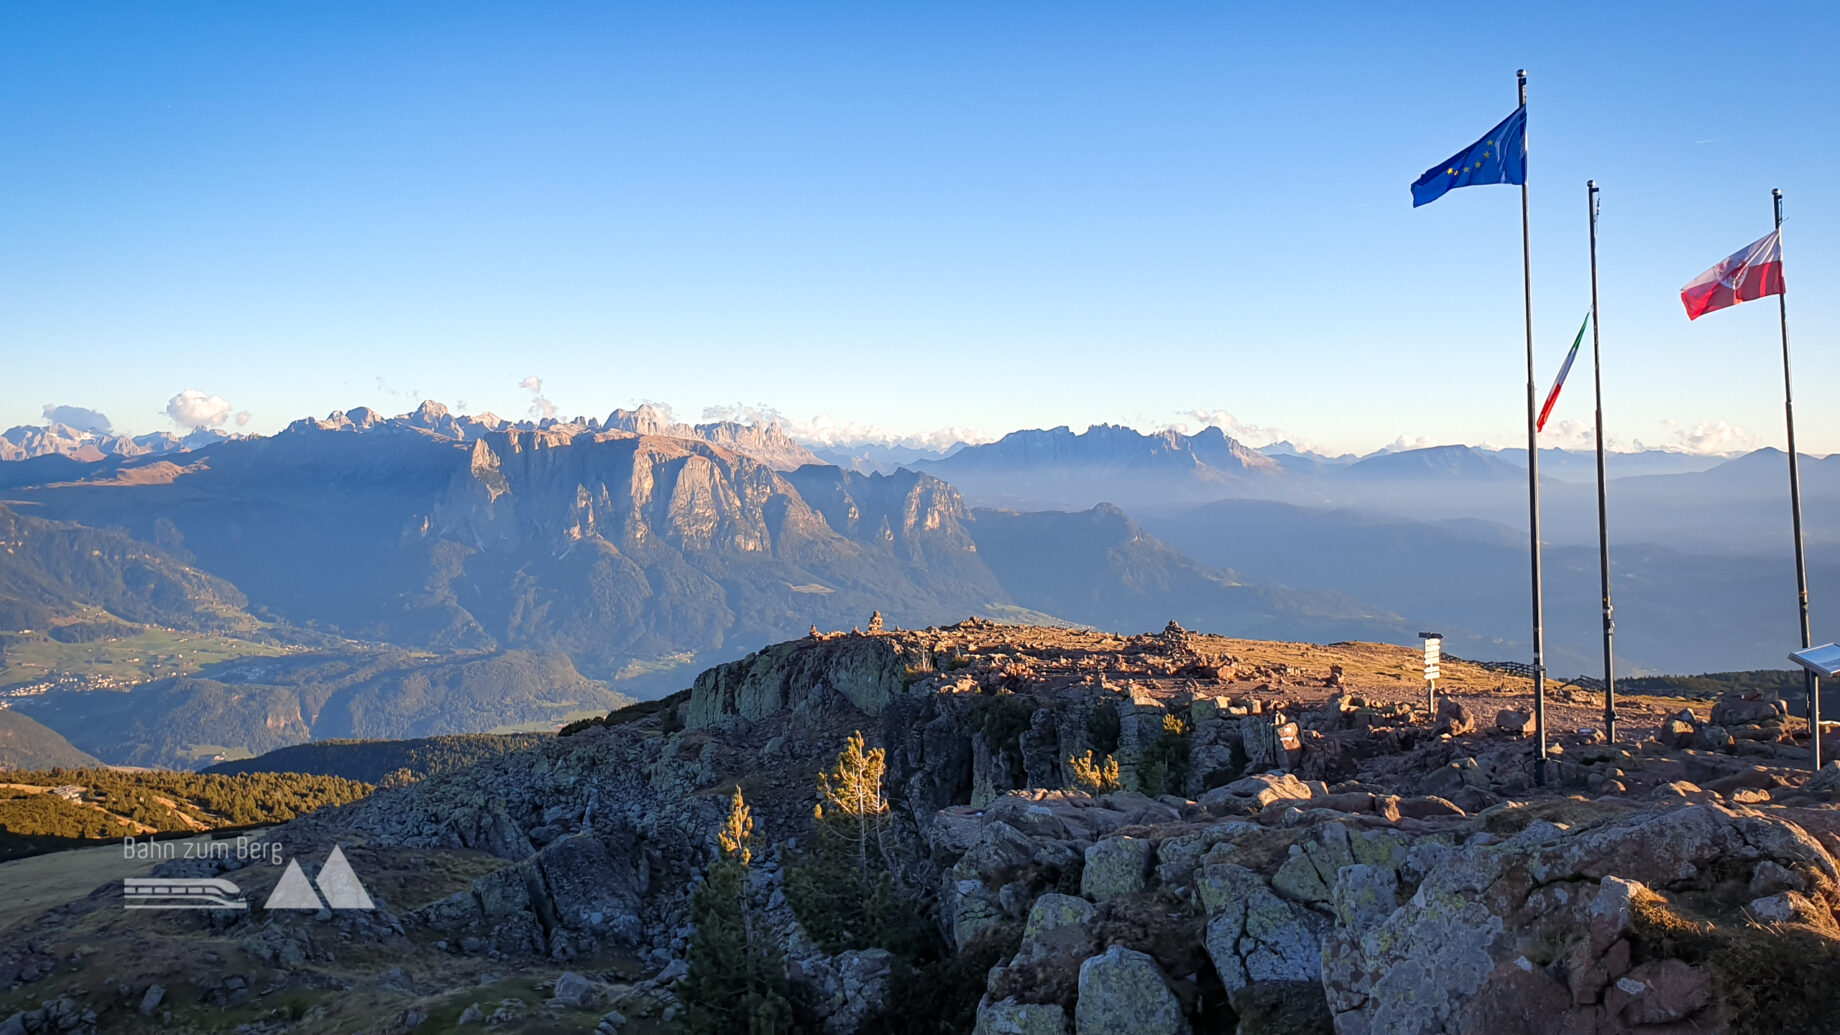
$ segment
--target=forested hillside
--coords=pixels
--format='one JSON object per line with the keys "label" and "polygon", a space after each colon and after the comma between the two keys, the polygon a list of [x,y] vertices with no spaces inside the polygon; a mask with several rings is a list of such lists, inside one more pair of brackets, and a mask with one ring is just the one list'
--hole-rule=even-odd
{"label": "forested hillside", "polygon": [[329,739],[277,749],[254,758],[218,763],[203,771],[208,774],[271,773],[297,773],[334,776],[376,784],[391,780],[419,780],[512,751],[528,748],[550,738],[550,733],[454,735],[406,740]]}
{"label": "forested hillside", "polygon": [[94,768],[33,770],[0,774],[0,860],[96,842],[167,833],[197,832],[283,822],[325,806],[349,803],[371,793],[367,783],[329,776],[262,773],[224,775],[175,772],[129,772]]}

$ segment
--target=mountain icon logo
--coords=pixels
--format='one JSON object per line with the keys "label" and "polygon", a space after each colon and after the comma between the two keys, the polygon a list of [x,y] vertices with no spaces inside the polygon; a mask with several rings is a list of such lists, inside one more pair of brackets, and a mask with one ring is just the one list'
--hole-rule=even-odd
{"label": "mountain icon logo", "polygon": [[309,881],[297,860],[291,858],[276,886],[264,904],[264,908],[270,910],[298,910],[317,911],[323,908],[365,910],[375,909],[375,905],[339,847],[335,845],[319,873],[317,881]]}

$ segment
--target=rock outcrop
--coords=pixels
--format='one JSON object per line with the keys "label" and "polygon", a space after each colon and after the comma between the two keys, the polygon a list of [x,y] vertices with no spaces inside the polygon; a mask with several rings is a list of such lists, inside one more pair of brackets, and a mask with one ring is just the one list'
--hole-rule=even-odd
{"label": "rock outcrop", "polygon": [[[363,988],[396,1004],[394,1031],[435,1015],[414,955],[439,951],[442,967],[555,974],[529,995],[471,992],[444,1015],[500,1027],[570,1018],[613,1032],[633,1018],[668,1026],[684,1014],[693,898],[733,786],[746,786],[758,842],[744,898],[774,943],[807,1025],[837,1034],[882,1028],[917,972],[890,946],[821,947],[795,907],[799,885],[787,878],[809,839],[814,774],[857,729],[884,751],[890,817],[873,851],[889,865],[891,884],[926,909],[954,986],[930,991],[978,1032],[1071,1035],[1084,1032],[1647,1033],[1840,1030],[1840,763],[1812,778],[1779,764],[1798,732],[1775,706],[1734,699],[1714,707],[1722,729],[1777,728],[1788,741],[1752,757],[1647,739],[1614,745],[1586,733],[1556,738],[1547,787],[1536,787],[1518,720],[1476,729],[1487,694],[1427,711],[1416,700],[1386,698],[1347,660],[1338,680],[1179,629],[1130,638],[969,622],[943,629],[805,636],[705,672],[685,694],[522,750],[293,822],[272,835],[313,874],[331,844],[342,844],[378,909],[215,917],[192,931],[218,960],[182,997],[165,993],[181,976],[153,974],[77,1007],[62,982],[86,966],[71,937],[111,937],[101,897],[50,914],[0,948],[0,981],[27,988],[0,1030],[137,1030],[142,1012],[237,1007],[267,988],[334,987],[336,959],[390,959]],[[271,863],[235,858],[166,863],[165,875],[228,875],[246,889],[263,886]],[[1119,759],[1117,785],[1070,789],[1070,756]],[[359,1030],[342,1000],[316,1004],[325,1027]],[[447,882],[437,895],[410,891],[431,871]],[[645,977],[607,965],[636,957]]]}

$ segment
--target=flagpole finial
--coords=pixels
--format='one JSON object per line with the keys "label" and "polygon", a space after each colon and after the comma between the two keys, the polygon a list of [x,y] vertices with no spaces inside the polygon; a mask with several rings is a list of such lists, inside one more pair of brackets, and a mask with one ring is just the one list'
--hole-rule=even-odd
{"label": "flagpole finial", "polygon": [[1591,192],[1597,192],[1598,188],[1597,182],[1593,179],[1587,181],[1587,186]]}
{"label": "flagpole finial", "polygon": [[1779,199],[1783,196],[1780,188],[1772,188],[1772,198]]}
{"label": "flagpole finial", "polygon": [[1517,78],[1524,81],[1527,76],[1527,71],[1524,69],[1519,69],[1516,74]]}

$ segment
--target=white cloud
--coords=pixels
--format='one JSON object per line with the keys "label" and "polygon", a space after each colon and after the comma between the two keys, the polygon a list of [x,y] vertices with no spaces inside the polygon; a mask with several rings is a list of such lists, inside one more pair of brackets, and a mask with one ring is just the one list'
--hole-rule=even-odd
{"label": "white cloud", "polygon": [[1697,454],[1718,455],[1746,452],[1762,447],[1765,443],[1759,436],[1742,428],[1723,421],[1704,422],[1685,427],[1673,420],[1663,420],[1662,424],[1668,434],[1668,439],[1654,448]]}
{"label": "white cloud", "polygon": [[[1541,449],[1553,448],[1580,451],[1594,451],[1596,447],[1595,420],[1570,420],[1550,421],[1539,437]],[[1606,437],[1606,451],[1612,453],[1640,452],[1644,448],[1639,440],[1626,440],[1612,434]]]}
{"label": "white cloud", "polygon": [[[761,427],[767,427],[777,424],[786,429],[790,429],[794,422],[789,421],[780,411],[764,404],[748,405],[737,403],[733,405],[706,406],[702,412],[701,419],[705,422],[732,422]],[[655,407],[660,404],[649,403]]]}
{"label": "white cloud", "polygon": [[[1314,446],[1281,429],[1242,421],[1230,412],[1223,409],[1208,410],[1194,409],[1181,412],[1185,419],[1169,423],[1166,427],[1185,435],[1210,426],[1219,428],[1227,435],[1250,447],[1261,447],[1287,440],[1300,450],[1314,451]],[[1190,420],[1195,422],[1191,429]]]}
{"label": "white cloud", "polygon": [[[1545,429],[1539,432],[1539,444],[1542,449],[1594,450],[1596,446],[1595,422],[1568,419],[1567,420],[1549,421]],[[1610,442],[1610,448],[1615,451],[1615,442],[1613,438]]]}
{"label": "white cloud", "polygon": [[252,415],[250,411],[245,410],[237,413],[235,417],[235,422],[238,427],[244,427],[248,425],[252,419]]}
{"label": "white cloud", "polygon": [[78,406],[46,403],[43,408],[43,416],[50,423],[61,424],[82,431],[87,431],[106,435],[112,431],[112,423],[108,417],[98,411]]}
{"label": "white cloud", "polygon": [[1397,452],[1435,447],[1444,444],[1436,438],[1429,436],[1407,436],[1403,434],[1381,448],[1379,452]]}
{"label": "white cloud", "polygon": [[173,397],[166,406],[166,414],[176,424],[183,428],[194,429],[221,427],[229,418],[232,410],[231,404],[219,395],[208,395],[196,389],[186,389]]}
{"label": "white cloud", "polygon": [[806,421],[790,419],[775,408],[761,404],[751,405],[737,404],[730,406],[709,406],[701,413],[704,421],[733,421],[758,426],[778,424],[785,433],[797,441],[809,445],[845,448],[867,445],[900,446],[931,451],[941,451],[961,442],[973,444],[990,441],[990,437],[974,429],[957,426],[950,426],[917,432],[903,433],[891,432],[879,425],[855,421],[840,422],[828,414],[819,414]]}
{"label": "white cloud", "polygon": [[668,425],[678,423],[673,407],[668,403],[643,397],[636,403],[634,409],[639,410],[651,409],[655,414],[657,419]]}
{"label": "white cloud", "polygon": [[532,416],[545,419],[556,418],[558,408],[542,394],[542,379],[532,374],[518,382],[518,386],[531,392],[531,396],[529,411]]}

